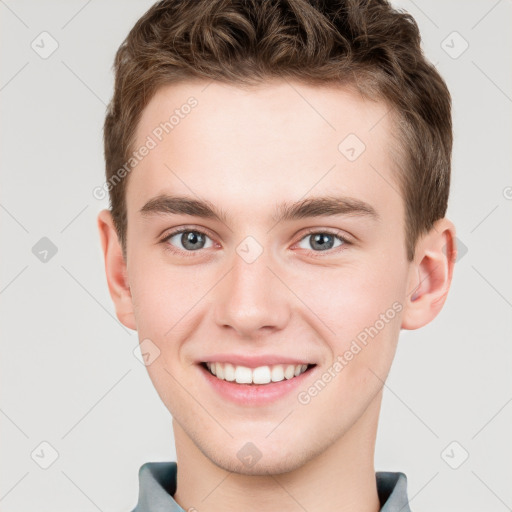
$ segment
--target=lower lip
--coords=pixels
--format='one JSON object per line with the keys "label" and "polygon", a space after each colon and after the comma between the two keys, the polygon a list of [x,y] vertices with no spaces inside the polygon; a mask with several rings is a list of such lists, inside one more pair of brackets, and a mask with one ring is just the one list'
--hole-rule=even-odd
{"label": "lower lip", "polygon": [[305,380],[315,371],[316,366],[312,367],[298,376],[291,379],[259,385],[249,384],[240,384],[219,379],[213,375],[205,368],[201,365],[198,366],[208,382],[215,391],[225,398],[240,405],[264,405],[278,400],[304,384]]}

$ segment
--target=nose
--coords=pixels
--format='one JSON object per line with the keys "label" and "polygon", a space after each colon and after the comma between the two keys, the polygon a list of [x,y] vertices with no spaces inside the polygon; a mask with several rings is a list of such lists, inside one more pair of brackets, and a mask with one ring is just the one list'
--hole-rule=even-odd
{"label": "nose", "polygon": [[256,338],[262,335],[265,331],[269,333],[283,329],[289,321],[290,315],[290,296],[285,286],[280,282],[272,268],[272,262],[265,251],[254,261],[249,263],[235,253],[231,270],[217,287],[214,305],[214,317],[218,326],[223,329],[231,328],[241,337]]}

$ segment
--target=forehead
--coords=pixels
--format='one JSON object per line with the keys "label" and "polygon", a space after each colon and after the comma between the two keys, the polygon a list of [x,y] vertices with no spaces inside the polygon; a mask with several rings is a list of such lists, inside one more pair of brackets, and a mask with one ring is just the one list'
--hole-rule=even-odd
{"label": "forehead", "polygon": [[390,149],[395,144],[388,106],[382,102],[365,99],[354,90],[337,86],[312,86],[286,81],[274,81],[246,88],[214,82],[198,81],[160,87],[144,110],[136,131],[134,151],[146,146],[150,148],[131,173],[127,189],[127,205],[138,209],[150,198],[158,194],[173,193],[202,196],[213,202],[221,202],[224,208],[248,207],[251,199],[261,209],[274,203],[277,195],[284,200],[296,200],[307,195],[309,191],[317,193],[336,192],[379,202],[399,200]]}

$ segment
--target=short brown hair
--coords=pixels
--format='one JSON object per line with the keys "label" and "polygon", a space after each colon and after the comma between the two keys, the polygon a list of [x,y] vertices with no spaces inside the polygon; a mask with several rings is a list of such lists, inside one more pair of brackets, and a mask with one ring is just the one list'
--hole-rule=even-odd
{"label": "short brown hair", "polygon": [[137,22],[117,51],[115,62],[115,86],[104,124],[104,144],[107,181],[114,224],[126,257],[127,217],[125,195],[127,177],[115,183],[116,173],[128,161],[141,113],[159,87],[191,79],[213,80],[244,86],[256,85],[272,78],[290,79],[317,86],[336,84],[354,86],[366,97],[386,102],[393,117],[402,157],[397,176],[405,207],[407,257],[412,261],[417,238],[432,228],[434,222],[446,214],[449,191],[452,143],[451,100],[447,86],[433,65],[426,60],[420,47],[420,34],[414,19],[407,13],[396,10],[385,0],[162,0],[153,5]]}

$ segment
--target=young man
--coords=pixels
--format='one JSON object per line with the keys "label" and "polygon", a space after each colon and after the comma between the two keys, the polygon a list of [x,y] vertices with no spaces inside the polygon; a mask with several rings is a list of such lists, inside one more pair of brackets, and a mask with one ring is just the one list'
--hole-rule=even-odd
{"label": "young man", "polygon": [[168,0],[157,3],[138,21],[117,53],[115,91],[105,122],[105,158],[111,208],[98,216],[109,289],[120,321],[138,334],[149,376],[172,418],[178,463],[147,463],[141,467],[138,512],[182,510],[215,511],[409,511],[405,473],[375,472],[373,458],[383,386],[391,366],[401,329],[416,329],[430,322],[440,311],[448,293],[455,259],[454,226],[446,217],[452,137],[449,93],[442,79],[421,53],[418,29],[412,17],[394,10],[384,0],[288,1]]}

